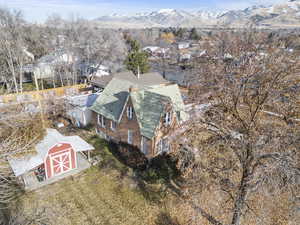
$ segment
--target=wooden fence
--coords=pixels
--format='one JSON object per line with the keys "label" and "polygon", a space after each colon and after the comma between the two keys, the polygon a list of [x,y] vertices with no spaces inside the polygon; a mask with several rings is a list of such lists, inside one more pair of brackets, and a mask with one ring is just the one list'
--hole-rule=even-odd
{"label": "wooden fence", "polygon": [[4,95],[0,95],[0,104],[13,103],[18,103],[31,102],[40,100],[44,100],[54,98],[61,97],[69,95],[75,95],[79,93],[79,90],[87,87],[86,84],[78,84],[80,85],[68,86],[60,87],[58,88],[48,89],[37,91],[33,91],[20,93]]}

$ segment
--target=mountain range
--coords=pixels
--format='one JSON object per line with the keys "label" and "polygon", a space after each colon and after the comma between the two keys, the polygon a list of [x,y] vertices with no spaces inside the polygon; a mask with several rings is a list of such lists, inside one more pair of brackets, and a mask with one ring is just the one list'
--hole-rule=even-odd
{"label": "mountain range", "polygon": [[138,13],[132,16],[114,14],[109,16],[103,16],[96,19],[95,20],[99,27],[108,28],[138,28],[161,27],[225,27],[240,28],[251,25],[263,28],[269,27],[272,28],[291,28],[300,27],[300,0],[288,0],[284,3],[271,5],[270,6],[256,5],[242,10],[220,11],[204,11],[190,12],[182,10],[170,9],[161,9],[161,10],[148,13]]}

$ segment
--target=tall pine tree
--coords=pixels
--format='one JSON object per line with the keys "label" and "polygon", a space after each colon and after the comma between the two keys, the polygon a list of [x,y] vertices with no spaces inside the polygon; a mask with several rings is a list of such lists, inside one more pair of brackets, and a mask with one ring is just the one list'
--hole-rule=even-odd
{"label": "tall pine tree", "polygon": [[133,73],[137,75],[139,71],[141,73],[146,73],[149,71],[150,67],[148,61],[148,55],[146,52],[142,51],[141,50],[139,42],[135,40],[131,40],[131,38],[128,42],[130,46],[130,49],[127,57],[125,61],[125,64],[128,70],[132,71]]}

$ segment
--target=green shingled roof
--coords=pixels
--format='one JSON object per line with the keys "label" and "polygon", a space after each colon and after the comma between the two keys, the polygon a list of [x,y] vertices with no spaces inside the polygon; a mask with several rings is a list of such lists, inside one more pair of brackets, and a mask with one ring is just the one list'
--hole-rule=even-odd
{"label": "green shingled roof", "polygon": [[176,114],[180,114],[179,121],[185,121],[188,115],[184,112],[185,108],[178,85],[137,86],[140,89],[129,94],[129,88],[136,85],[131,82],[114,78],[107,86],[94,104],[90,109],[102,115],[107,118],[117,122],[119,121],[124,105],[130,95],[140,128],[142,135],[150,139],[154,137],[156,129],[164,112],[164,108],[166,104],[171,103]]}
{"label": "green shingled roof", "polygon": [[123,109],[123,107],[127,99],[129,94],[128,89],[133,85],[131,82],[114,78],[106,87],[94,104],[90,107],[90,109],[102,115],[107,118],[112,120],[116,122],[118,122],[119,119]]}
{"label": "green shingled roof", "polygon": [[179,88],[177,84],[172,84],[174,85],[160,86],[156,86],[148,90],[150,91],[164,96],[168,96],[170,98],[174,108],[174,111],[179,112],[180,112],[180,116],[179,120],[185,121],[188,119],[188,115],[185,111],[185,106],[180,92]]}
{"label": "green shingled roof", "polygon": [[141,132],[142,135],[150,139],[155,136],[155,131],[158,126],[163,113],[164,113],[164,108],[166,104],[171,102],[171,99],[169,97],[165,96],[155,93],[148,91],[142,90],[140,91],[132,92],[131,97],[136,115],[138,120]]}

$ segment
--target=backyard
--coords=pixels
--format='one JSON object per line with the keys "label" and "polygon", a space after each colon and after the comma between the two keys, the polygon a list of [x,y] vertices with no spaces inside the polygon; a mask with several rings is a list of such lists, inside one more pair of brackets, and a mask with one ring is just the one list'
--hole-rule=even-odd
{"label": "backyard", "polygon": [[133,225],[158,224],[156,225],[171,224],[185,224],[182,207],[183,207],[175,196],[165,191],[162,195],[163,185],[159,184],[148,184],[144,181],[137,179],[135,174],[132,169],[123,164],[109,151],[107,143],[88,132],[80,136],[89,139],[89,142],[95,146],[96,150],[94,154],[100,156],[100,162],[83,172],[32,192],[25,193],[14,206],[21,210],[26,219],[30,221],[36,221],[29,224],[51,224],[74,225],[78,224]]}

